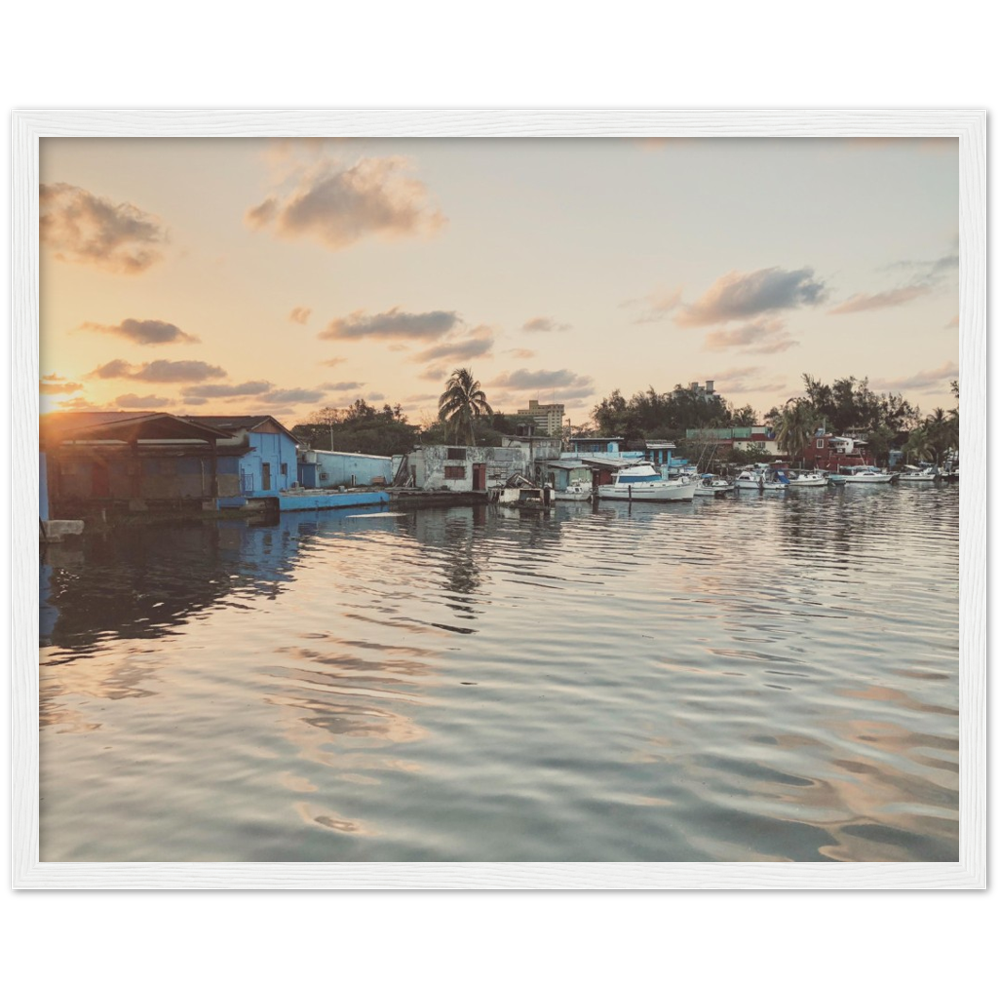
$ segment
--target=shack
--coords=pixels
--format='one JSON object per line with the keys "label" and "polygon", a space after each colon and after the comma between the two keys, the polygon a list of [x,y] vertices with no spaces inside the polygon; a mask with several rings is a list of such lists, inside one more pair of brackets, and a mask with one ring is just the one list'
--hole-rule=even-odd
{"label": "shack", "polygon": [[46,483],[41,495],[51,518],[72,518],[97,510],[146,510],[156,506],[177,508],[214,509],[219,497],[238,494],[240,484],[234,463],[230,469],[220,454],[219,443],[227,435],[200,422],[160,412],[83,412],[46,414],[40,420],[40,470]]}

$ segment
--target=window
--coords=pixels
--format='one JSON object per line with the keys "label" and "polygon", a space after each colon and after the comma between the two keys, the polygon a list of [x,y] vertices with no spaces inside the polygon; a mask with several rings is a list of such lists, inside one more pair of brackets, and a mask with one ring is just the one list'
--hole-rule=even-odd
{"label": "window", "polygon": [[447,460],[464,460],[466,457],[466,448],[448,448],[447,453]]}
{"label": "window", "polygon": [[287,463],[281,463],[280,469],[282,476],[287,476],[288,472],[288,467]]}
{"label": "window", "polygon": [[825,441],[821,438],[816,438],[816,445],[817,449],[822,449],[825,445]]}
{"label": "window", "polygon": [[466,478],[466,471],[464,466],[444,466],[444,478],[447,480],[462,480]]}

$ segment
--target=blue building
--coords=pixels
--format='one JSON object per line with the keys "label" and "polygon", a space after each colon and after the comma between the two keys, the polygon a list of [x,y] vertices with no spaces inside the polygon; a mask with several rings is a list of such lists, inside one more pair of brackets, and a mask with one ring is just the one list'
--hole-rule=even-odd
{"label": "blue building", "polygon": [[238,476],[240,496],[248,497],[277,496],[280,491],[288,489],[298,482],[297,450],[298,440],[287,429],[271,416],[198,416],[192,420],[230,436],[217,442],[219,475],[234,474]]}
{"label": "blue building", "polygon": [[391,457],[310,449],[298,453],[298,484],[307,489],[333,489],[366,485],[385,486],[393,480],[393,461]]}

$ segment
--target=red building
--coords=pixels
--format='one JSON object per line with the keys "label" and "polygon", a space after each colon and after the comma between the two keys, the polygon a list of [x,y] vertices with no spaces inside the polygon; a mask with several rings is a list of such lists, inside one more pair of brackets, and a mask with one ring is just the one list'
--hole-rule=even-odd
{"label": "red building", "polygon": [[836,472],[839,467],[873,465],[872,455],[868,450],[868,442],[860,439],[837,436],[829,433],[818,432],[802,452],[803,465],[808,468],[813,468]]}

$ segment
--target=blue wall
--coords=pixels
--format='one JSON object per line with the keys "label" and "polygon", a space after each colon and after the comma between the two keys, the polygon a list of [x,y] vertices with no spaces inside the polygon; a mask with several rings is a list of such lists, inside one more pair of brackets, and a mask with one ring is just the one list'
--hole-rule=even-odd
{"label": "blue wall", "polygon": [[[242,478],[241,488],[244,494],[258,496],[275,496],[282,490],[287,489],[297,480],[298,472],[295,440],[284,434],[250,432],[248,436],[248,442],[252,450],[240,457],[239,470]],[[270,486],[266,491],[263,487],[263,467],[265,463],[270,465]],[[286,471],[281,473],[284,464]]]}
{"label": "blue wall", "polygon": [[362,485],[370,485],[375,478],[380,478],[388,484],[392,479],[392,457],[373,456],[354,453],[324,452],[312,451],[317,460],[315,465],[304,463],[300,466],[300,484],[307,488],[327,488],[334,489],[340,486]]}

